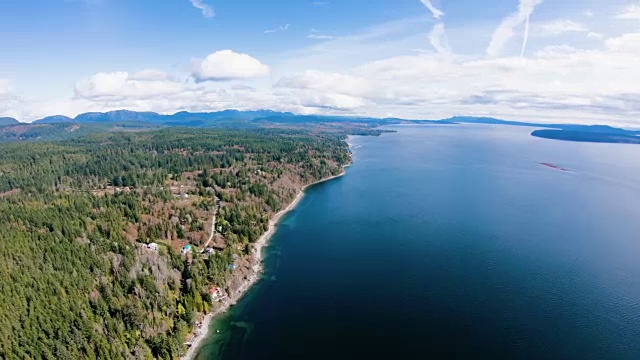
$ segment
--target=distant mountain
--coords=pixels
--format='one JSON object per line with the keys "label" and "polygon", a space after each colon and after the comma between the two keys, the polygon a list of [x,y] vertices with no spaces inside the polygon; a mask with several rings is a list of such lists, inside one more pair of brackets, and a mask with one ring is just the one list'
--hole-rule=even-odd
{"label": "distant mountain", "polygon": [[163,117],[164,116],[154,112],[137,112],[125,110],[118,110],[104,113],[94,112],[86,113],[78,115],[74,120],[80,123],[86,123],[90,122],[99,123],[126,122],[152,122]]}
{"label": "distant mountain", "polygon": [[0,126],[15,125],[20,124],[19,121],[13,118],[9,117],[0,117]]}
{"label": "distant mountain", "polygon": [[640,131],[627,130],[604,125],[548,124],[512,121],[486,117],[458,116],[441,120],[410,120],[395,118],[380,118],[328,115],[299,115],[291,113],[268,110],[243,111],[237,110],[227,110],[215,112],[190,112],[184,111],[169,115],[164,115],[153,112],[139,112],[124,110],[106,112],[91,112],[78,115],[75,119],[59,115],[36,120],[33,124],[23,124],[12,118],[0,118],[1,133],[0,141],[47,140],[62,139],[100,132],[123,131],[142,131],[164,127],[199,127],[237,129],[280,128],[303,129],[312,128],[316,130],[354,134],[379,134],[385,131],[379,126],[405,124],[446,125],[464,123],[507,125],[533,127],[552,131],[535,132],[534,136],[557,139],[579,141],[606,142],[636,142],[640,135]]}
{"label": "distant mountain", "polygon": [[278,115],[294,115],[290,113],[284,113],[267,110],[250,111],[228,110],[217,112],[211,112],[195,113],[183,111],[170,115],[164,115],[153,112],[137,112],[125,110],[119,110],[102,113],[98,112],[91,112],[78,115],[74,120],[80,123],[108,123],[131,122],[142,122],[156,124],[190,126],[210,126],[214,122],[221,119],[230,120],[242,120],[247,121],[262,117]]}
{"label": "distant mountain", "polygon": [[527,122],[511,121],[485,117],[474,117],[456,116],[442,121],[449,121],[459,123],[495,124],[500,125],[522,126],[535,127],[540,127],[548,129],[553,129],[571,131],[594,133],[617,135],[640,135],[640,131],[622,129],[613,127],[606,125],[591,125],[569,124],[550,124]]}
{"label": "distant mountain", "polygon": [[63,115],[53,115],[55,116],[50,116],[40,119],[33,121],[34,124],[48,124],[67,123],[71,123],[75,120],[71,118]]}
{"label": "distant mountain", "polygon": [[532,123],[528,122],[510,121],[487,117],[476,117],[460,116],[457,116],[446,119],[440,121],[444,121],[458,123],[464,123],[487,124],[501,125],[524,126],[543,126],[547,127],[550,125],[546,124]]}

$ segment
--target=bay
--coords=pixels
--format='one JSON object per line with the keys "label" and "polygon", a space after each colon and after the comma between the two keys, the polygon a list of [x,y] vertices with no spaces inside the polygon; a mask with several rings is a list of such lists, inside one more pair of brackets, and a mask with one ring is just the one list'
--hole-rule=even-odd
{"label": "bay", "polygon": [[565,142],[530,137],[531,128],[481,125],[397,126],[396,132],[378,137],[351,137],[354,162],[344,177],[312,187],[297,208],[284,218],[265,252],[265,276],[238,304],[212,325],[209,337],[198,354],[197,359],[260,359],[449,358],[472,359],[520,358],[553,359],[640,359],[640,146]]}

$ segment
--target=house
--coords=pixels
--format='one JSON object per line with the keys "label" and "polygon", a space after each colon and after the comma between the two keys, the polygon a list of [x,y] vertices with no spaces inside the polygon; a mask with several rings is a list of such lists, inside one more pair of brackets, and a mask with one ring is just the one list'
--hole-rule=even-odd
{"label": "house", "polygon": [[158,244],[154,243],[150,243],[146,245],[147,249],[154,251],[158,251]]}
{"label": "house", "polygon": [[182,248],[182,252],[181,250],[182,255],[184,255],[188,254],[191,250],[191,246],[192,245],[188,244],[186,245]]}
{"label": "house", "polygon": [[229,265],[229,269],[232,271],[235,271],[236,269],[236,265],[237,264],[233,263]]}
{"label": "house", "polygon": [[207,253],[205,254],[212,255],[210,254],[215,254],[215,250],[213,248],[209,247],[208,247],[205,252]]}
{"label": "house", "polygon": [[209,294],[212,302],[220,301],[224,296],[224,295],[221,288],[214,286],[210,289]]}

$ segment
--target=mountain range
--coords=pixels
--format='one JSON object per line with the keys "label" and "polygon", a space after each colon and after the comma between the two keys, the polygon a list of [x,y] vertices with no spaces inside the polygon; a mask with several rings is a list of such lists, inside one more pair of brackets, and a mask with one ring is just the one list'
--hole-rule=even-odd
{"label": "mountain range", "polygon": [[274,127],[303,128],[311,126],[325,130],[346,132],[355,134],[371,131],[379,126],[405,124],[430,124],[451,125],[464,123],[521,126],[542,128],[531,134],[535,136],[562,140],[608,142],[626,142],[635,143],[640,142],[640,131],[617,128],[605,125],[551,124],[503,120],[489,117],[479,117],[457,116],[440,120],[411,120],[395,118],[381,118],[325,115],[299,115],[288,112],[281,112],[269,110],[243,111],[235,110],[227,110],[216,112],[189,112],[183,111],[170,115],[165,115],[153,112],[139,112],[124,110],[106,112],[94,112],[84,113],[72,118],[61,115],[50,116],[27,123],[22,123],[13,118],[0,118],[0,141],[43,140],[56,140],[96,132],[131,130],[145,130],[163,127],[179,126],[186,127],[251,128],[270,128]]}

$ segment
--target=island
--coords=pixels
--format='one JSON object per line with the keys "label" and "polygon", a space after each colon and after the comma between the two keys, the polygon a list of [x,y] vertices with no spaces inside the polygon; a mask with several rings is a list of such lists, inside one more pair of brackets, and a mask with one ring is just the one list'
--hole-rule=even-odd
{"label": "island", "polygon": [[534,130],[531,135],[535,137],[557,140],[581,142],[606,143],[640,144],[640,137],[633,132],[625,133],[616,132],[616,133],[603,132],[583,131],[548,129]]}

